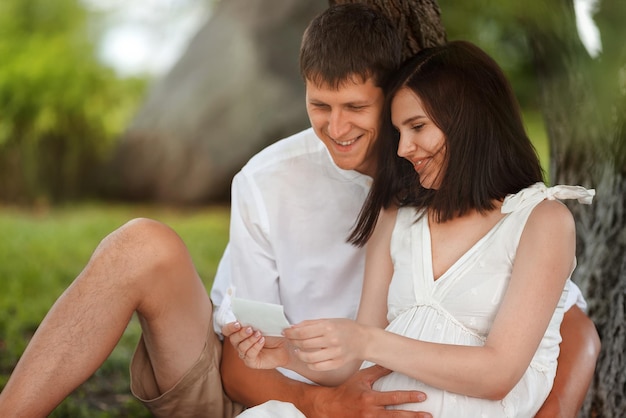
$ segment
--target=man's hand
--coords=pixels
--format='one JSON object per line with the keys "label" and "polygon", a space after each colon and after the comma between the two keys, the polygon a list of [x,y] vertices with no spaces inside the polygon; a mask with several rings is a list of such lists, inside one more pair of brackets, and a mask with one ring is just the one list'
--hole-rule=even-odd
{"label": "man's hand", "polygon": [[385,406],[422,402],[427,398],[424,393],[416,391],[400,391],[380,392],[372,389],[372,385],[377,379],[391,372],[379,366],[373,366],[366,369],[360,370],[345,382],[337,387],[319,387],[311,401],[305,405],[297,405],[308,418],[334,418],[339,416],[347,418],[354,417],[361,417],[432,418],[429,413],[397,410],[386,410]]}

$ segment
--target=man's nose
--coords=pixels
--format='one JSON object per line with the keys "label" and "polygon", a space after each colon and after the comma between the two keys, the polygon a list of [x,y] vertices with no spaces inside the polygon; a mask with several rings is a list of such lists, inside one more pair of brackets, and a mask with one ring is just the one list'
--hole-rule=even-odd
{"label": "man's nose", "polygon": [[350,131],[350,124],[345,114],[342,110],[333,110],[330,115],[328,130],[330,136],[335,139],[340,139]]}

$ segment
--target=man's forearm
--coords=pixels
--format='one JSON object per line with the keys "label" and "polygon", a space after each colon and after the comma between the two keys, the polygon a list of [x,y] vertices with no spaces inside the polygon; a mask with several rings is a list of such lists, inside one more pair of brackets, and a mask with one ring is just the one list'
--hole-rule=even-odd
{"label": "man's forearm", "polygon": [[552,390],[536,417],[554,417],[573,418],[577,415],[583,403],[594,373],[600,347],[600,341],[594,324],[577,306],[573,306],[565,314],[561,328],[562,341],[558,361],[557,373]]}
{"label": "man's forearm", "polygon": [[313,418],[333,418],[339,416],[346,418],[354,418],[366,416],[387,417],[433,418],[426,412],[387,410],[386,406],[420,402],[426,399],[425,393],[415,391],[391,391],[379,392],[372,389],[373,383],[391,371],[377,366],[358,371],[342,384],[336,387],[327,387],[308,384],[290,379],[275,370],[257,370],[248,368],[240,359],[232,345],[227,342],[224,345],[221,370],[225,391],[232,400],[247,406],[253,406],[271,400],[279,400],[293,403],[305,416]]}
{"label": "man's forearm", "polygon": [[270,400],[279,400],[293,403],[299,408],[306,409],[306,404],[310,402],[310,398],[318,387],[294,380],[286,377],[276,370],[260,370],[249,368],[241,361],[232,345],[225,341],[223,348],[221,372],[224,389],[231,399],[248,407],[254,406]]}

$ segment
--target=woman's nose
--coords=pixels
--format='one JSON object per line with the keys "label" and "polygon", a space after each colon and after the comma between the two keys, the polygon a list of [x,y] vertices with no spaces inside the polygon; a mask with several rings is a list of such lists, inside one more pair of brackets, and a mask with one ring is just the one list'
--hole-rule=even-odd
{"label": "woman's nose", "polygon": [[406,158],[413,152],[414,152],[416,148],[414,144],[410,141],[406,139],[403,135],[400,135],[400,137],[398,145],[397,155],[401,157]]}

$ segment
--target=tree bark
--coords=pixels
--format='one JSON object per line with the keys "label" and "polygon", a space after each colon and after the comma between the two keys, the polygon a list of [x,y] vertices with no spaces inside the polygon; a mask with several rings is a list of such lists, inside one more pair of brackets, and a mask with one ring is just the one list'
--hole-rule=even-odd
{"label": "tree bark", "polygon": [[446,43],[446,34],[444,26],[441,20],[441,11],[436,0],[329,0],[329,4],[363,3],[368,4],[386,15],[393,21],[404,42],[403,55],[404,59],[413,55],[423,48],[436,46]]}

